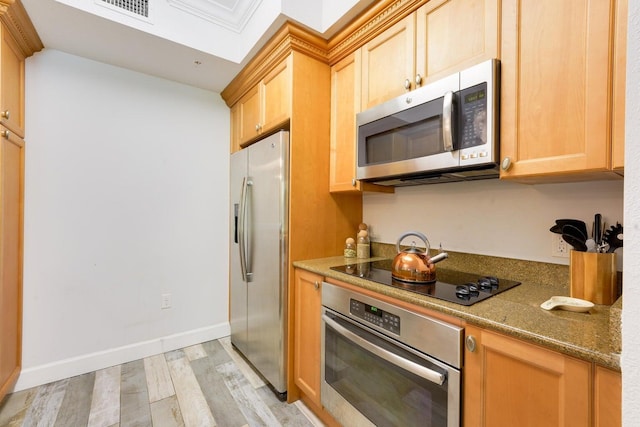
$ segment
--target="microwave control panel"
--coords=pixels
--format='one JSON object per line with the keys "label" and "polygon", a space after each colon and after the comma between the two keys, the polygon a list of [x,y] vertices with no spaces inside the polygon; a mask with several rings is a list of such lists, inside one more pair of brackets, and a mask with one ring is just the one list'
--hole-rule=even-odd
{"label": "microwave control panel", "polygon": [[362,302],[355,299],[350,299],[350,313],[359,318],[386,330],[400,336],[400,317],[391,313],[385,311],[379,308]]}
{"label": "microwave control panel", "polygon": [[487,83],[482,83],[475,86],[461,90],[459,93],[459,99],[460,128],[458,132],[460,140],[460,148],[466,148],[483,145],[487,143]]}

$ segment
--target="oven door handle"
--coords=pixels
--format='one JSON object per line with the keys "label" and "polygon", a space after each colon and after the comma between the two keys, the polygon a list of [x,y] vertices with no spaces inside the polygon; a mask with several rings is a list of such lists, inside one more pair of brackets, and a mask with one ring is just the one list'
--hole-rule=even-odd
{"label": "oven door handle", "polygon": [[324,322],[335,330],[339,334],[350,341],[375,355],[405,370],[429,381],[439,385],[443,385],[446,379],[445,375],[424,367],[416,363],[403,358],[387,350],[375,345],[336,322],[325,314],[323,314],[322,318]]}

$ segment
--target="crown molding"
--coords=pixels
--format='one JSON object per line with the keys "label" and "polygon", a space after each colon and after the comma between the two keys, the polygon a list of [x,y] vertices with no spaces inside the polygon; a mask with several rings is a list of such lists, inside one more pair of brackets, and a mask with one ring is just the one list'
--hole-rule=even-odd
{"label": "crown molding", "polygon": [[45,48],[33,24],[20,0],[0,0],[0,21],[10,33],[26,58]]}

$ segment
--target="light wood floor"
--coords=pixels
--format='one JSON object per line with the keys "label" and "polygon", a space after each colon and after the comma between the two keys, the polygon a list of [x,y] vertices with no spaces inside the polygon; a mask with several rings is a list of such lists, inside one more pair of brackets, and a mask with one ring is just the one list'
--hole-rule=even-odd
{"label": "light wood floor", "polygon": [[0,426],[110,427],[141,426],[168,427],[176,426],[221,427],[266,426],[318,427],[323,424],[300,402],[290,405],[280,401],[265,383],[230,345],[229,337],[221,339],[150,357],[14,393],[6,397],[0,405]]}

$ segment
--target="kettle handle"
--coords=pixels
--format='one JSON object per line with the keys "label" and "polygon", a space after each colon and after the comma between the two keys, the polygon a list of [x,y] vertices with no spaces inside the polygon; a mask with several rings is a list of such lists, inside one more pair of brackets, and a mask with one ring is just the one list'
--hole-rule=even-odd
{"label": "kettle handle", "polygon": [[414,236],[420,238],[426,245],[426,250],[427,254],[430,248],[430,244],[426,236],[423,234],[419,232],[413,231],[409,231],[411,232],[407,232],[400,236],[397,242],[396,247],[397,253],[401,252],[400,248],[400,244],[404,238],[408,237],[409,236]]}

